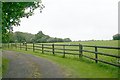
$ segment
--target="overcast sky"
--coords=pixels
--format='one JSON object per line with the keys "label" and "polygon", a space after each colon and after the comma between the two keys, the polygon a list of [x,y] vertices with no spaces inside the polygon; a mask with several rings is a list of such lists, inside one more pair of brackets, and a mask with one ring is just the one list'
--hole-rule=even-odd
{"label": "overcast sky", "polygon": [[67,38],[69,38],[73,40],[89,40],[93,39],[100,40],[107,40],[112,39],[112,36],[117,33],[118,33],[118,1],[120,1],[120,0],[42,0],[45,7],[42,13],[43,14],[41,14],[39,9],[36,10],[34,15],[28,18],[22,18],[21,21],[21,26],[17,27],[14,27],[14,31],[18,31],[27,32],[35,34],[39,31],[41,30],[44,33],[52,37]]}

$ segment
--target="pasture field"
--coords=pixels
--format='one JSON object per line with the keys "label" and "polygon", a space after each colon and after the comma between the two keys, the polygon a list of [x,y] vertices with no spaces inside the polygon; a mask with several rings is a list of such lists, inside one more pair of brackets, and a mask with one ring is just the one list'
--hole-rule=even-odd
{"label": "pasture field", "polygon": [[[76,45],[82,44],[83,45],[99,46],[118,47],[118,40],[113,40],[109,41],[88,41],[74,42],[67,42],[55,43],[53,44],[59,44],[63,45],[61,44],[65,45],[63,44],[73,45],[75,44]],[[107,56],[103,55],[99,55],[98,53],[98,59],[108,61],[106,62],[118,63],[118,58]],[[118,56],[119,50],[111,49],[98,48],[98,52],[100,52],[104,53]],[[45,51],[43,51],[47,54],[52,54],[52,44],[54,43],[43,43],[44,44],[51,44],[49,45],[44,45],[45,48],[44,49]],[[63,54],[56,53],[59,52],[63,53],[63,46],[54,46],[55,50],[53,51],[55,51],[55,55],[62,56]],[[42,52],[42,49],[40,48],[43,46],[38,44],[42,44],[40,43],[35,43],[35,51],[40,52]],[[65,49],[79,50],[79,46],[65,46]],[[94,53],[84,52],[83,53],[83,54],[89,57],[94,58],[95,58],[95,54]],[[70,58],[79,58],[79,56],[77,55],[72,55],[68,54],[68,56],[66,53],[65,57]],[[93,47],[84,47],[83,50],[95,51],[95,48]],[[64,52],[68,53],[79,54],[79,51],[71,51],[67,50]],[[27,47],[29,50],[33,48],[33,44],[27,44]],[[48,51],[49,52],[45,52],[47,51]],[[24,47],[23,49],[25,49]],[[88,60],[90,60],[89,58]],[[91,61],[93,61],[92,59]]]}
{"label": "pasture field", "polygon": [[[67,53],[78,54],[76,55],[66,54],[65,57],[70,58],[79,58],[79,46],[69,46],[70,45],[77,45],[81,44],[83,45],[98,46],[104,46],[113,47],[117,47],[119,46],[118,43],[120,40],[119,41],[117,40],[111,40],[107,41],[108,40],[104,41],[89,41],[73,42],[68,42],[52,43],[35,43],[34,46],[35,46],[34,48],[36,52],[42,52],[42,45],[39,44],[44,44],[44,53],[48,54],[52,54],[52,44],[58,44],[65,45],[63,44],[69,45],[64,47],[66,48],[64,49],[66,49],[65,52]],[[100,52],[107,54],[118,56],[120,54],[118,54],[120,50],[113,49],[97,48],[97,51]],[[117,62],[118,64],[118,58],[113,57],[109,56],[102,55],[98,54],[98,59],[108,61],[106,62],[111,62],[116,64]],[[55,53],[54,54],[59,56],[63,56],[63,46],[54,46],[55,50],[54,48]],[[87,52],[83,52],[82,54],[89,57],[94,58],[95,58],[95,54],[93,53]],[[31,43],[27,43],[27,50],[29,50],[33,51],[33,44]],[[93,47],[83,47],[83,50],[94,51],[95,51],[95,48]],[[22,50],[26,50],[26,46],[22,44],[21,43],[21,48]],[[18,49],[19,47],[20,49],[20,43],[16,43]],[[72,49],[73,51],[69,50]],[[75,49],[77,51],[74,51]],[[93,61],[95,60],[90,60],[92,61]],[[87,59],[89,60],[91,59]],[[59,53],[60,52],[62,53]]]}
{"label": "pasture field", "polygon": [[[25,52],[26,48],[25,50],[26,47],[24,46],[23,45],[20,51],[19,43],[17,43],[17,49],[13,47],[14,48],[10,47],[9,50],[12,50],[26,53],[30,53],[37,56],[44,57],[53,61],[54,61],[62,66],[63,66],[71,72],[73,73],[71,74],[82,78],[114,78],[119,77],[120,73],[119,75],[118,70],[120,68],[110,65],[99,62],[96,64],[94,60],[88,59],[83,57],[81,58],[80,59],[78,55],[77,56],[75,55],[65,55],[66,58],[62,58],[63,54],[55,53],[55,56],[52,55],[52,52],[46,52],[44,51],[44,54],[40,54],[42,53],[41,49],[41,45],[37,45],[41,43],[36,43],[36,45],[34,45],[39,47],[35,47],[35,51],[33,53],[33,44],[27,44],[27,52],[26,50]],[[53,43],[56,44],[77,44],[88,45],[105,46],[109,46],[118,47],[118,41],[116,40],[112,40],[110,41],[90,41],[74,42],[67,42]],[[117,63],[117,59],[112,57],[100,55],[98,55],[98,58],[104,60],[114,63]],[[100,49],[102,48],[98,49],[98,51],[103,52],[108,54],[117,55],[118,55],[118,50]],[[95,55],[91,53],[85,52],[83,52],[83,54],[91,57],[95,57]],[[67,46],[64,48],[69,49],[79,49],[79,47],[73,46],[75,47],[71,46]],[[47,47],[47,49],[46,48],[43,50],[46,50],[52,51],[52,46],[46,46],[48,45],[44,46],[45,47]],[[80,54],[79,53],[78,51],[67,51],[65,52],[71,52],[75,54]],[[86,47],[83,49],[90,50],[94,50],[94,48]],[[54,46],[55,48],[59,48],[60,49],[64,47],[60,46]],[[61,51],[63,50],[59,50],[55,49],[55,51],[63,52]],[[43,43],[44,44],[54,44],[52,43]]]}
{"label": "pasture field", "polygon": [[[105,40],[107,41],[87,41],[75,42],[61,43],[62,44],[80,44],[85,45],[98,46],[107,46],[110,47],[108,46],[115,47],[120,47],[120,45],[117,43],[120,43],[120,39],[119,41],[117,40],[107,40],[109,41]],[[102,52],[107,54],[118,55],[116,56],[120,55],[118,54],[120,50],[119,51],[114,49],[108,49],[98,48],[98,52]],[[109,62],[117,63],[118,59],[111,57],[102,55],[98,55],[98,58],[102,60],[111,61]],[[93,53],[92,54],[88,52],[84,52],[83,54],[87,56],[89,56],[93,58],[95,57]],[[96,49],[89,47],[84,47],[84,50],[88,50],[93,51]],[[74,48],[76,47],[71,47]]]}

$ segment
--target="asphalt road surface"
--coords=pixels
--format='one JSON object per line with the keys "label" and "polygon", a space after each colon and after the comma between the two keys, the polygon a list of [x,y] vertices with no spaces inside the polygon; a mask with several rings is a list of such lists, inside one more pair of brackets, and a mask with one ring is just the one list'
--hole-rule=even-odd
{"label": "asphalt road surface", "polygon": [[55,63],[46,59],[34,56],[30,54],[20,53],[21,52],[7,51],[3,51],[3,57],[8,58],[10,60],[8,69],[6,73],[3,77],[4,78],[63,78],[67,77],[65,75],[64,69],[63,71],[62,68]]}

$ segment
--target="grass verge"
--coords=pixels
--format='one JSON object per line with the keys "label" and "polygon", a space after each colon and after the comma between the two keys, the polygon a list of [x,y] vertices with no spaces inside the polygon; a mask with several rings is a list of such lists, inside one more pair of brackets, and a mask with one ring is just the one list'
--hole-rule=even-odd
{"label": "grass verge", "polygon": [[54,56],[50,54],[42,54],[37,52],[27,51],[16,49],[14,48],[10,49],[11,48],[5,50],[10,50],[14,51],[19,52],[30,54],[40,57],[42,57],[52,61],[58,64],[63,68],[66,73],[67,71],[66,75],[70,77],[87,78],[118,78],[118,68],[113,66],[108,65],[106,66],[99,64],[93,63],[95,62],[84,60],[86,59],[77,60],[65,58],[63,58],[60,56]]}
{"label": "grass verge", "polygon": [[9,65],[8,66],[9,60],[7,59],[2,57],[2,68],[1,72],[2,70],[2,75],[4,75],[5,74],[7,70]]}

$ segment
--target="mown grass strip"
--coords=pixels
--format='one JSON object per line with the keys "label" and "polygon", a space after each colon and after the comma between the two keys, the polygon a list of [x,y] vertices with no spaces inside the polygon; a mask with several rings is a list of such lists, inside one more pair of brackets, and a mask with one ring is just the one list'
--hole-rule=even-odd
{"label": "mown grass strip", "polygon": [[83,59],[85,58],[78,60],[80,59],[76,60],[73,59],[69,58],[71,59],[65,58],[60,57],[62,56],[54,56],[51,54],[42,54],[41,52],[37,53],[39,52],[33,52],[32,50],[26,51],[13,48],[12,49],[10,48],[6,50],[11,50],[24,53],[31,54],[39,57],[43,57],[54,62],[58,64],[63,68],[66,73],[67,71],[66,75],[70,77],[74,77],[78,78],[76,77],[83,78],[118,78],[118,68],[113,66],[107,65],[101,65],[100,63],[98,64],[95,63],[86,59]]}
{"label": "mown grass strip", "polygon": [[9,60],[6,58],[2,57],[2,74],[3,76],[6,72],[9,66]]}

